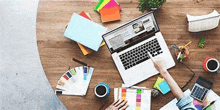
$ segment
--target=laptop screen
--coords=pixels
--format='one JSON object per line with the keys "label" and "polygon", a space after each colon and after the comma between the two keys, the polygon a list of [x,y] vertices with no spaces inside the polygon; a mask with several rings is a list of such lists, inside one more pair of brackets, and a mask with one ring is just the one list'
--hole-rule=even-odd
{"label": "laptop screen", "polygon": [[116,28],[110,31],[103,35],[103,39],[104,39],[111,53],[113,53],[117,50],[119,49],[135,43],[137,41],[145,37],[150,37],[147,35],[149,35],[158,31],[159,31],[159,29],[156,21],[152,12],[151,12],[142,16]]}

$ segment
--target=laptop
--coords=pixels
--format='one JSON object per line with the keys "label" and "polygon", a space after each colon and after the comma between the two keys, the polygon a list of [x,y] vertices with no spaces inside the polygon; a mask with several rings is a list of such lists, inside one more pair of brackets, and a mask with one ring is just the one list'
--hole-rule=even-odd
{"label": "laptop", "polygon": [[154,65],[149,56],[147,53],[148,50],[153,57],[153,59],[156,59],[160,57],[163,59],[167,69],[171,68],[171,67],[175,66],[175,63],[168,48],[162,35],[160,31],[157,23],[154,16],[153,12],[149,12],[149,13],[143,15],[114,29],[102,35],[103,38],[106,43],[109,50],[116,66],[120,74],[122,79],[125,84],[124,85],[125,87],[129,87],[147,79],[150,77],[159,73],[154,67]]}
{"label": "laptop", "polygon": [[192,97],[197,100],[203,102],[205,99],[207,95],[213,84],[212,82],[200,76],[199,77],[196,82],[194,86],[193,87],[191,94],[191,98]]}

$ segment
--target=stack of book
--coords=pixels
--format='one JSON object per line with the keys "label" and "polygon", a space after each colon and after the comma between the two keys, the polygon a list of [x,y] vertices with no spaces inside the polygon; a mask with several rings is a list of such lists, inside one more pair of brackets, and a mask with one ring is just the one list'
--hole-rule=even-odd
{"label": "stack of book", "polygon": [[100,0],[98,4],[97,5],[94,10],[95,10],[95,11],[100,13],[102,22],[108,22],[113,21],[120,20],[120,13],[121,9],[120,5],[115,1],[117,0]]}
{"label": "stack of book", "polygon": [[69,23],[64,33],[64,36],[68,38],[77,42],[84,56],[90,54],[95,51],[98,51],[99,47],[100,47],[106,44],[102,40],[102,34],[104,34],[107,30],[108,29],[98,24],[91,21],[92,20],[89,14],[83,11],[79,14],[79,15],[75,13],[73,14]]}

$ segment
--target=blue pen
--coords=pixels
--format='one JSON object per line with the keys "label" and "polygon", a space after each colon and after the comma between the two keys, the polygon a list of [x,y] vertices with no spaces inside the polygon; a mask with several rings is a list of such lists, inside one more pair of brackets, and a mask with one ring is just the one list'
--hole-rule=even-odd
{"label": "blue pen", "polygon": [[85,81],[87,78],[88,71],[88,67],[87,66],[83,66],[84,78]]}

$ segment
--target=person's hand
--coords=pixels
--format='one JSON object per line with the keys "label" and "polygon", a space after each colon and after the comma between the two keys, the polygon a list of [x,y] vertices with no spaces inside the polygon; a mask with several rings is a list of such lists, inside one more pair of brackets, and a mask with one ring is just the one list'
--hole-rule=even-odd
{"label": "person's hand", "polygon": [[154,63],[155,68],[159,71],[162,75],[167,72],[166,67],[163,60],[161,59],[157,59],[153,61]]}
{"label": "person's hand", "polygon": [[122,100],[118,99],[118,100],[114,102],[107,108],[104,110],[120,110],[118,109],[124,110],[128,107],[127,102],[127,101]]}

